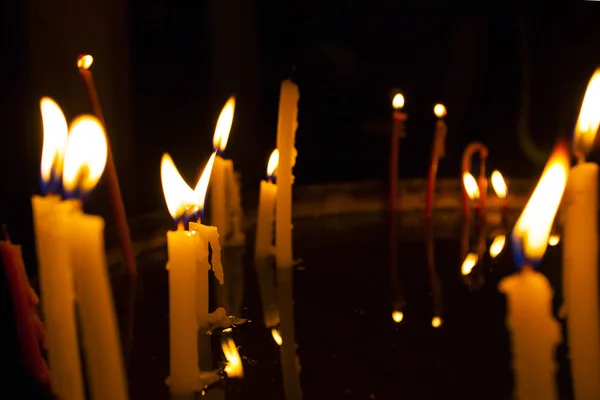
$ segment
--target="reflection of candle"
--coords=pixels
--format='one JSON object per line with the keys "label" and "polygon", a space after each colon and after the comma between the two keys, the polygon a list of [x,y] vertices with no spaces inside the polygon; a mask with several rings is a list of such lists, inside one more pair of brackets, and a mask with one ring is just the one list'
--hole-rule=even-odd
{"label": "reflection of candle", "polygon": [[222,349],[227,361],[227,365],[225,366],[224,370],[227,374],[229,378],[241,378],[244,376],[244,372],[242,362],[236,345],[233,339],[228,337],[222,339]]}
{"label": "reflection of candle", "polygon": [[274,269],[272,263],[264,263],[256,263],[256,269],[258,277],[260,295],[263,312],[263,317],[265,328],[273,328],[280,324],[280,319],[275,281]]}
{"label": "reflection of candle", "polygon": [[507,224],[508,201],[507,197],[508,193],[508,189],[505,181],[501,173],[497,170],[492,172],[491,178],[492,186],[498,198],[500,203],[501,217],[503,225]]}
{"label": "reflection of candle", "polygon": [[446,114],[446,107],[442,104],[436,104],[434,107],[434,113],[438,118],[436,125],[432,147],[431,159],[430,162],[426,198],[426,206],[425,210],[426,218],[430,218],[433,206],[439,159],[445,156],[445,142],[447,131],[447,126],[443,119]]}
{"label": "reflection of candle", "polygon": [[556,371],[555,350],[560,340],[560,327],[552,314],[552,289],[546,277],[532,268],[541,261],[546,249],[551,228],[566,185],[569,165],[569,155],[566,147],[561,142],[554,150],[534,191],[517,222],[512,233],[513,253],[516,263],[522,271],[502,279],[499,284],[499,290],[507,295],[507,313],[506,322],[510,333],[515,379],[515,397],[521,400],[557,399],[557,392],[554,380]]}
{"label": "reflection of candle", "polygon": [[277,185],[271,181],[275,174],[279,159],[279,153],[276,148],[272,153],[269,160],[267,170],[267,180],[262,180],[260,186],[259,205],[256,232],[255,255],[255,260],[259,262],[266,259],[272,254],[273,238],[273,225],[275,217],[275,205],[277,194]]}
{"label": "reflection of candle", "polygon": [[434,239],[433,228],[431,223],[427,223],[426,229],[427,257],[427,266],[433,300],[433,306],[434,316],[432,320],[432,327],[437,328],[443,324],[442,312],[443,314],[443,302],[441,281],[437,273],[435,260]]}
{"label": "reflection of candle", "polygon": [[390,157],[389,166],[390,170],[389,175],[389,207],[391,211],[395,211],[397,206],[396,204],[398,179],[399,153],[400,138],[404,136],[404,124],[407,118],[406,114],[401,111],[404,105],[405,100],[401,93],[396,93],[392,101],[392,105],[394,109],[392,116],[393,116],[393,125],[390,148]]}
{"label": "reflection of candle", "polygon": [[297,121],[299,93],[298,88],[291,80],[284,80],[281,85],[278,121],[277,142],[277,147],[280,156],[277,172],[277,188],[276,227],[276,264],[278,268],[291,268],[293,264],[292,247],[292,185],[293,181],[292,168],[295,163],[296,152],[295,147],[295,136],[297,128]]}
{"label": "reflection of candle", "polygon": [[566,306],[569,347],[575,399],[597,399],[600,392],[600,335],[598,285],[598,164],[591,162],[586,162],[584,156],[592,148],[600,122],[598,114],[600,87],[600,69],[597,69],[589,82],[575,129],[574,142],[574,150],[578,157],[578,162],[570,171],[565,197],[563,237],[563,283]]}
{"label": "reflection of candle", "polygon": [[406,305],[406,301],[404,293],[404,285],[399,277],[398,268],[399,268],[398,255],[397,226],[397,214],[391,214],[388,219],[388,251],[390,275],[390,280],[392,287],[392,318],[396,323],[400,323],[404,319],[404,315],[403,311]]}

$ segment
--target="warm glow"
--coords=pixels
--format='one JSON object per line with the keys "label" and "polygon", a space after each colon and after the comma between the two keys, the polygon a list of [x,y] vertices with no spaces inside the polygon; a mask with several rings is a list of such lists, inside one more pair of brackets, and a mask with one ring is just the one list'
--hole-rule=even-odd
{"label": "warm glow", "polygon": [[220,114],[216,125],[215,132],[213,138],[213,146],[215,150],[224,151],[226,147],[228,140],[234,116],[235,106],[235,97],[233,96],[228,99]]}
{"label": "warm glow", "polygon": [[505,245],[506,241],[506,236],[503,234],[495,237],[492,242],[489,249],[489,253],[492,258],[494,258],[499,255],[502,251]]}
{"label": "warm glow", "polygon": [[203,209],[204,205],[205,198],[208,188],[214,162],[216,156],[216,152],[213,152],[202,173],[196,186],[194,190],[196,197],[196,203],[197,209]]}
{"label": "warm glow", "polygon": [[443,320],[441,317],[437,316],[436,316],[432,319],[431,323],[432,327],[437,328],[438,328],[443,324]]}
{"label": "warm glow", "polygon": [[41,161],[41,175],[42,181],[46,184],[50,183],[53,173],[57,176],[61,177],[68,134],[68,126],[64,115],[58,104],[53,100],[47,97],[43,97],[40,102],[40,106],[43,126],[43,145]]}
{"label": "warm glow", "polygon": [[87,54],[87,55],[80,55],[77,61],[77,67],[81,69],[89,69],[93,62],[93,58],[91,55]]}
{"label": "warm glow", "polygon": [[598,128],[600,124],[600,68],[595,71],[588,84],[574,132],[574,151],[584,153],[590,151],[593,145]]}
{"label": "warm glow", "polygon": [[506,198],[508,191],[507,186],[503,177],[501,173],[497,170],[494,170],[491,176],[491,180],[493,188],[497,196],[501,199],[502,199]]}
{"label": "warm glow", "polygon": [[393,108],[396,109],[400,109],[404,107],[405,101],[404,97],[401,93],[397,93],[393,98],[392,103]]}
{"label": "warm glow", "polygon": [[564,143],[559,143],[555,148],[547,163],[540,179],[533,193],[516,223],[512,233],[513,249],[518,266],[521,267],[525,264],[534,264],[540,261],[543,256],[548,244],[548,239],[552,228],[553,222],[563,195],[568,176],[570,161],[569,153]]}
{"label": "warm glow", "polygon": [[90,115],[83,115],[76,118],[72,123],[70,127],[65,152],[63,174],[63,186],[66,192],[71,194],[77,192],[82,195],[92,190],[100,179],[104,170],[106,164],[108,148],[104,128],[98,119]]}
{"label": "warm glow", "polygon": [[399,323],[404,319],[404,315],[402,311],[401,311],[396,310],[392,312],[392,319],[395,321],[393,322]]}
{"label": "warm glow", "polygon": [[222,349],[227,361],[227,364],[224,370],[227,374],[229,378],[238,377],[242,378],[244,374],[242,362],[235,343],[232,338],[227,338],[222,340]]}
{"label": "warm glow", "polygon": [[475,253],[468,253],[464,260],[462,264],[461,271],[462,275],[469,275],[474,267],[477,265],[478,261],[478,255]]}
{"label": "warm glow", "polygon": [[463,184],[466,192],[470,200],[475,200],[479,198],[480,194],[479,188],[477,182],[471,173],[467,172],[463,174]]}
{"label": "warm glow", "polygon": [[272,153],[269,159],[267,169],[267,176],[271,177],[275,175],[276,174],[276,170],[278,166],[279,160],[279,153],[278,149],[275,149]]}
{"label": "warm glow", "polygon": [[549,237],[548,241],[548,244],[551,246],[556,246],[560,241],[560,236],[555,234],[553,234]]}
{"label": "warm glow", "polygon": [[445,116],[447,112],[446,109],[446,108],[443,104],[439,104],[439,103],[434,106],[434,114],[439,118],[441,118]]}
{"label": "warm glow", "polygon": [[279,329],[275,328],[274,327],[271,331],[272,336],[275,342],[280,346],[282,345],[282,338]]}
{"label": "warm glow", "polygon": [[169,154],[165,153],[162,158],[161,163],[161,178],[163,190],[168,210],[174,220],[178,220],[188,215],[190,215],[198,211],[198,197],[181,176]]}

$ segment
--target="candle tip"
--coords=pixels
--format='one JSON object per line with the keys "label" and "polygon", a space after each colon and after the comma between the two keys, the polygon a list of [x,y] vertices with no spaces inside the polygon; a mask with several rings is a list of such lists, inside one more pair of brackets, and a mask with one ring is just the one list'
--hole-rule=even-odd
{"label": "candle tip", "polygon": [[8,229],[6,224],[2,224],[2,232],[6,240],[6,241],[11,242],[9,232],[8,234]]}

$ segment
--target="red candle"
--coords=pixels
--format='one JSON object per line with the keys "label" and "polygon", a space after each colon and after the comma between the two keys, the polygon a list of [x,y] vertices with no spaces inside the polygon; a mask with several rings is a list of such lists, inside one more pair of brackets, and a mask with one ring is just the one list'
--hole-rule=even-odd
{"label": "red candle", "polygon": [[398,178],[398,164],[399,152],[400,138],[405,136],[404,127],[405,122],[407,119],[407,115],[401,111],[404,105],[404,98],[402,94],[398,93],[393,97],[392,105],[394,109],[393,114],[393,126],[391,138],[390,153],[390,162],[389,166],[390,170],[389,175],[389,207],[391,211],[395,211],[397,209],[396,202]]}
{"label": "red candle", "polygon": [[430,162],[427,186],[426,199],[426,206],[425,210],[426,218],[430,218],[432,211],[439,160],[441,158],[445,156],[445,142],[447,131],[447,127],[442,118],[446,115],[446,107],[442,104],[436,104],[434,108],[434,113],[438,118],[434,135],[434,140],[432,146],[431,158]]}

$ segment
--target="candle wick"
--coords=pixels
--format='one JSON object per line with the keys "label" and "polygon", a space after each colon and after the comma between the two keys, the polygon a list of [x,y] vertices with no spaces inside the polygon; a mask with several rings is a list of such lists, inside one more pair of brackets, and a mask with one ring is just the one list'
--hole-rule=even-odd
{"label": "candle wick", "polygon": [[3,233],[6,240],[7,241],[10,243],[11,241],[10,236],[8,232],[8,229],[6,224],[3,224],[2,227],[2,233]]}
{"label": "candle wick", "polygon": [[181,221],[178,221],[177,226],[177,230],[184,230],[184,224],[183,220],[179,220]]}
{"label": "candle wick", "polygon": [[577,164],[584,164],[586,161],[584,153],[580,151],[577,151],[575,154],[575,155],[577,159]]}

